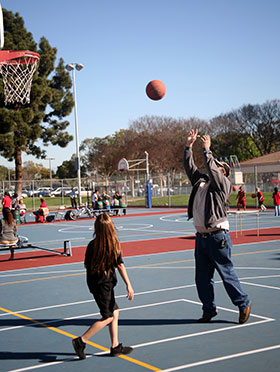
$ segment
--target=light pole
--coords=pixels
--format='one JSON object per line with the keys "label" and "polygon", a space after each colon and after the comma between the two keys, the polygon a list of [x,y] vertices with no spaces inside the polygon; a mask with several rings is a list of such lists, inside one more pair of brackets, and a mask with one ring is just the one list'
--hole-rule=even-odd
{"label": "light pole", "polygon": [[70,63],[72,64],[67,64],[65,68],[68,72],[72,71],[73,89],[74,98],[75,118],[75,127],[76,147],[76,153],[75,166],[77,171],[78,183],[78,199],[79,207],[81,204],[81,176],[80,165],[79,144],[79,138],[78,125],[77,104],[76,92],[75,79],[75,67],[79,72],[84,67],[82,64],[78,63]]}
{"label": "light pole", "polygon": [[50,180],[50,186],[52,189],[52,177],[51,162],[53,160],[55,160],[55,158],[46,158],[44,159],[49,160],[49,166]]}

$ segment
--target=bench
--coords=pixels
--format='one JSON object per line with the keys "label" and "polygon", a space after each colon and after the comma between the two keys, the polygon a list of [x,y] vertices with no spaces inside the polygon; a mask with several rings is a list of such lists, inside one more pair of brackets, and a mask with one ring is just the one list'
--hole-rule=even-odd
{"label": "bench", "polygon": [[103,209],[92,209],[92,211],[94,215],[98,215],[102,213],[109,213],[110,216],[119,215],[120,211],[123,210],[123,215],[126,215],[126,207],[115,207],[117,208]]}
{"label": "bench", "polygon": [[25,249],[29,249],[29,248],[42,250],[65,256],[72,256],[72,251],[71,240],[82,240],[80,239],[70,239],[58,241],[54,241],[40,242],[42,244],[50,244],[54,243],[56,244],[62,242],[63,242],[63,251],[60,251],[43,247],[29,243],[28,242],[28,238],[26,237],[19,236],[19,239],[17,243],[9,244],[0,244],[0,251],[8,250],[15,249],[13,250]]}

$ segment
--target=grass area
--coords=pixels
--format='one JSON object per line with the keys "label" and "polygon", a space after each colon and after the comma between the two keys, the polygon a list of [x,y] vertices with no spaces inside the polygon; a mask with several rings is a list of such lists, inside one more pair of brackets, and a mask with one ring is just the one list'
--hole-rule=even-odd
{"label": "grass area", "polygon": [[[66,208],[70,208],[71,206],[70,198],[65,196],[63,200],[61,197],[45,197],[45,201],[49,209],[59,209],[62,205],[66,207]],[[33,198],[31,197],[24,199],[24,202],[28,210],[36,210],[40,207],[41,202],[39,197],[35,197],[33,201]],[[82,203],[86,203],[87,202],[87,198],[85,197],[83,198],[82,199]]]}
{"label": "grass area", "polygon": [[[67,208],[71,206],[70,199],[69,197],[65,197],[64,200],[60,197],[45,197],[46,203],[49,209],[59,209],[62,204]],[[170,195],[170,202],[171,200],[170,206],[180,206],[187,207],[189,199],[189,194],[187,195]],[[35,210],[39,208],[40,202],[40,198],[34,198],[34,203],[32,198],[25,198],[24,201],[28,210]],[[168,206],[168,196],[163,197],[152,197],[152,206],[157,207]],[[128,200],[128,206],[145,206],[145,199],[142,197],[137,197],[133,198],[129,197]],[[271,192],[264,192],[264,205],[267,207],[273,207],[273,201]],[[247,194],[246,199],[246,203],[248,207],[256,207],[256,199],[251,198],[251,194]],[[229,204],[231,207],[235,207],[237,203],[237,198],[236,200],[237,193],[231,193],[229,200]],[[83,203],[87,203],[87,198],[85,197],[81,199]]]}
{"label": "grass area", "polygon": [[[187,207],[189,199],[189,195],[170,195],[170,202],[171,200],[170,206],[183,206]],[[152,197],[152,207],[163,206],[168,206],[168,195],[163,197]],[[264,200],[264,205],[267,207],[273,207],[273,201],[271,192],[263,192]],[[133,200],[129,200],[128,205],[131,206],[145,206],[145,199],[141,198],[133,198]],[[246,203],[248,207],[256,207],[256,199],[251,198],[251,194],[247,194],[246,199]],[[229,199],[229,203],[230,207],[235,207],[237,204],[237,193],[232,193]]]}

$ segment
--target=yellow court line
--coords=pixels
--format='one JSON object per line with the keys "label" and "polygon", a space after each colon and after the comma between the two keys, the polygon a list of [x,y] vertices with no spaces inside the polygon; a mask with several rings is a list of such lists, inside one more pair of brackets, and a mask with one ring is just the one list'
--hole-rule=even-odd
{"label": "yellow court line", "polygon": [[179,263],[188,262],[194,262],[194,259],[189,259],[185,260],[169,261],[165,262],[161,263],[162,262],[156,263],[143,265],[131,266],[127,267],[127,269],[139,268],[144,267],[150,267],[164,265]]}
{"label": "yellow court line", "polygon": [[[128,267],[129,269],[134,268],[148,267],[164,265],[180,263],[189,262],[193,262],[196,260],[192,259],[187,259],[187,260],[169,261],[160,263],[156,263],[144,265],[132,266]],[[276,249],[272,250],[257,251],[251,252],[245,252],[232,254],[232,256],[246,255],[263,253],[279,251],[280,249]]]}
{"label": "yellow court line", "polygon": [[[2,283],[0,283],[0,286],[8,285],[13,284],[18,284],[22,283],[33,282],[42,280],[46,280],[60,278],[69,277],[74,276],[85,275],[85,272],[81,272],[83,273],[79,273],[67,274],[55,276],[40,278],[30,279],[18,281]],[[149,267],[179,263],[190,262],[194,262],[194,259],[189,259],[187,260],[169,261],[160,263],[156,263],[144,265],[130,266],[126,268],[128,269],[138,268],[145,267]],[[274,249],[272,250],[268,250],[249,252],[235,253],[231,255],[233,256],[237,256],[266,253],[276,252],[280,250],[280,249]]]}
{"label": "yellow court line", "polygon": [[66,277],[82,275],[86,275],[85,274],[83,271],[82,273],[78,273],[68,274],[61,275],[48,277],[38,278],[33,279],[29,279],[18,281],[2,283],[0,283],[0,286],[11,284],[15,284],[31,282],[43,280],[53,279]]}
{"label": "yellow court line", "polygon": [[[0,306],[0,310],[4,312],[8,313],[20,318],[24,319],[48,329],[57,333],[59,333],[70,338],[75,338],[78,336],[73,335],[73,334],[63,331],[57,328],[53,327],[41,322],[26,316],[1,307]],[[130,362],[138,365],[153,371],[160,371],[162,370],[158,368],[148,364],[127,356],[125,355],[120,355],[117,357],[119,357]],[[89,344],[100,350],[105,351],[110,351],[109,349],[98,344],[94,343],[90,341],[87,341],[87,344]]]}
{"label": "yellow court line", "polygon": [[246,255],[256,254],[263,253],[269,253],[279,251],[280,249],[274,249],[272,250],[267,250],[261,251],[249,252],[237,253],[233,254],[233,256]]}

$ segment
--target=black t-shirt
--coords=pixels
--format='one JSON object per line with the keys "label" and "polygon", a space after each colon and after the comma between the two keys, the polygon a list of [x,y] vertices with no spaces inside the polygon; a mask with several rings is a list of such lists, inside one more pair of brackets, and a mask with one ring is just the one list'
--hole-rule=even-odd
{"label": "black t-shirt", "polygon": [[[92,240],[88,245],[86,250],[85,259],[84,263],[87,271],[87,283],[90,290],[92,292],[97,289],[104,284],[109,284],[114,287],[116,285],[117,281],[115,270],[123,261],[121,253],[120,254],[117,258],[117,260],[113,263],[111,267],[105,268],[105,270],[100,273],[95,272],[91,272],[91,261],[94,249],[94,240]],[[107,274],[109,272],[108,276],[105,272],[106,270]]]}

